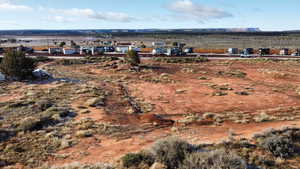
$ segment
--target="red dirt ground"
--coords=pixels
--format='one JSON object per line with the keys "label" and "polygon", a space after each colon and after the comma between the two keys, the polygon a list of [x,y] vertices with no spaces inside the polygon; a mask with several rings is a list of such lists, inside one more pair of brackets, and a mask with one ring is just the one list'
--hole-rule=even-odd
{"label": "red dirt ground", "polygon": [[[210,112],[219,113],[231,111],[241,111],[254,114],[266,109],[275,109],[279,107],[292,107],[300,105],[300,96],[295,92],[295,88],[300,85],[300,69],[298,65],[291,65],[287,66],[282,63],[246,63],[241,61],[212,61],[210,62],[201,64],[179,65],[161,64],[165,69],[150,72],[146,74],[155,77],[159,76],[162,73],[169,73],[169,77],[176,83],[154,83],[138,80],[139,75],[132,74],[124,72],[113,72],[95,68],[97,64],[84,69],[88,74],[95,76],[128,76],[131,81],[127,84],[132,96],[144,99],[146,101],[155,105],[155,109],[146,115],[140,116],[135,116],[127,114],[112,114],[117,117],[108,117],[103,110],[90,108],[91,113],[77,116],[76,120],[88,117],[100,122],[103,121],[111,121],[114,119],[120,119],[129,125],[140,125],[157,122],[156,115],[161,115],[170,120],[177,120],[182,119],[184,114],[191,113],[202,114],[206,112]],[[236,133],[238,138],[250,138],[254,134],[270,128],[281,128],[287,126],[293,126],[300,127],[300,119],[292,121],[281,121],[258,123],[242,124],[238,124],[231,122],[225,122],[221,126],[207,125],[192,125],[181,128],[177,131],[173,131],[172,124],[168,127],[154,130],[154,131],[138,135],[132,135],[127,139],[119,140],[103,136],[95,136],[91,138],[83,139],[75,146],[58,152],[58,154],[68,154],[67,158],[53,160],[49,163],[62,164],[73,162],[93,163],[100,162],[112,162],[129,152],[139,151],[150,146],[157,140],[171,135],[175,135],[192,143],[215,143],[227,139],[230,131]],[[227,84],[234,90],[226,92],[229,94],[225,96],[211,96],[215,90],[204,83],[209,83],[221,85]],[[216,74],[220,70],[225,71],[237,69],[248,74],[245,78],[230,77]],[[179,70],[185,67],[189,67],[194,69],[196,73],[184,73]],[[235,94],[236,91],[249,91],[250,96],[243,96]],[[80,100],[73,104],[74,109],[84,103]],[[204,76],[210,78],[207,80],[197,80],[198,76]],[[178,89],[186,90],[183,93],[175,94]],[[286,73],[286,75],[277,74],[278,72]],[[265,69],[267,73],[263,73],[261,69]],[[273,72],[268,70],[276,70],[277,72]],[[231,64],[224,64],[224,62],[228,62]],[[211,124],[208,120],[207,124]]]}

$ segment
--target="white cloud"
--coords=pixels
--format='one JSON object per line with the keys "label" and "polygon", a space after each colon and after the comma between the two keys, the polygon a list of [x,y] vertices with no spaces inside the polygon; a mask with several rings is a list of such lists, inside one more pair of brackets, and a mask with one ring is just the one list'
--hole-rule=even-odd
{"label": "white cloud", "polygon": [[210,19],[217,19],[229,17],[232,17],[232,14],[220,9],[216,8],[209,7],[201,4],[196,3],[190,0],[179,0],[167,5],[169,6],[165,7],[173,13],[173,16],[181,18],[185,18],[185,20],[194,20],[198,22],[202,22],[206,21]]}
{"label": "white cloud", "polygon": [[23,5],[19,5],[15,4],[9,0],[0,0],[0,10],[31,10],[32,8],[28,6]]}
{"label": "white cloud", "polygon": [[64,17],[65,16],[50,16],[49,15],[48,20],[60,23],[72,22],[76,20],[73,19]]}
{"label": "white cloud", "polygon": [[132,17],[125,13],[115,12],[97,12],[93,10],[88,8],[84,9],[72,8],[74,9],[50,9],[50,12],[55,13],[61,13],[61,14],[69,16],[84,17],[92,19],[102,20],[106,21],[119,22],[130,22],[136,19]]}

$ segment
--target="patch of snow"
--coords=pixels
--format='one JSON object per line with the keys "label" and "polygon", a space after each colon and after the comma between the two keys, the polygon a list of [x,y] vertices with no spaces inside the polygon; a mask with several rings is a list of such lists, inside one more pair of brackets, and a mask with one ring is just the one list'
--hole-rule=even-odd
{"label": "patch of snow", "polygon": [[34,77],[41,79],[48,79],[52,78],[52,75],[45,71],[41,69],[37,69],[32,72],[32,73]]}

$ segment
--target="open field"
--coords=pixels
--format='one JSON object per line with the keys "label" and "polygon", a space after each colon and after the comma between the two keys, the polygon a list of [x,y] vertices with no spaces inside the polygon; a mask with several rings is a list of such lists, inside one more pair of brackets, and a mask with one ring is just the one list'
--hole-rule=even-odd
{"label": "open field", "polygon": [[[137,152],[150,147],[157,140],[171,136],[176,136],[193,144],[220,143],[225,140],[232,139],[251,138],[255,134],[271,128],[279,129],[287,126],[300,128],[300,60],[279,60],[263,59],[241,60],[202,60],[197,63],[181,63],[186,60],[177,60],[178,63],[168,63],[164,60],[144,60],[138,72],[130,68],[121,61],[113,58],[102,58],[90,61],[80,59],[74,60],[58,60],[45,63],[40,63],[39,67],[49,72],[55,76],[53,80],[1,83],[0,89],[0,166],[11,165],[18,168],[26,167],[33,168],[44,165],[46,161],[51,165],[61,165],[76,162],[91,164],[100,162],[115,163],[121,157],[130,152]],[[273,166],[273,168],[292,168],[299,167],[299,157],[295,158]],[[266,158],[272,158],[266,154]]]}

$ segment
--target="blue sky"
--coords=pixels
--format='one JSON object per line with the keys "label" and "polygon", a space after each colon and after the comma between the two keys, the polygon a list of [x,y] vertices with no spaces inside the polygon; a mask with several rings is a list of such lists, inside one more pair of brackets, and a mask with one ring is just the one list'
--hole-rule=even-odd
{"label": "blue sky", "polygon": [[119,28],[124,29],[161,28],[234,28],[257,27],[263,30],[291,30],[300,29],[300,23],[297,21],[300,16],[300,12],[299,8],[300,4],[300,0],[0,0],[0,29],[82,29],[115,29]]}

